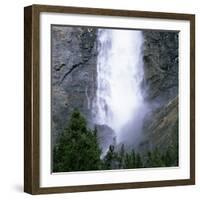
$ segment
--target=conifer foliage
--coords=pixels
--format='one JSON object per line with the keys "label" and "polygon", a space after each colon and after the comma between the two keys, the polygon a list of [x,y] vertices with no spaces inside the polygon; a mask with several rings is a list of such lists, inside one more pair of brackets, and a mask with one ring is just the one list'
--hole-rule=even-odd
{"label": "conifer foliage", "polygon": [[101,150],[98,143],[97,134],[97,129],[91,130],[87,127],[86,120],[77,109],[72,114],[69,122],[67,128],[63,132],[60,137],[58,143],[54,146],[53,153],[53,172],[85,171],[96,170],[128,169],[141,168],[162,167],[177,166],[178,162],[178,152],[176,149],[170,148],[164,153],[159,151],[157,148],[152,150],[145,154],[141,154],[133,149],[132,151],[126,151],[123,143],[120,148],[116,149],[115,145],[110,145],[109,149],[106,155],[101,159]]}
{"label": "conifer foliage", "polygon": [[74,171],[97,170],[98,170],[101,162],[100,158],[101,152],[97,141],[97,137],[96,130],[91,130],[87,128],[87,124],[85,119],[77,109],[72,114],[67,128],[63,132],[57,145],[55,145],[53,152],[53,172]]}

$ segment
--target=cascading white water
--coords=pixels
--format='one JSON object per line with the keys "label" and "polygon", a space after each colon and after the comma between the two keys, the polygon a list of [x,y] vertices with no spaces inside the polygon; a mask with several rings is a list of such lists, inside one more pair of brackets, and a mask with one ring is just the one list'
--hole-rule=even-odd
{"label": "cascading white water", "polygon": [[143,101],[141,89],[141,82],[143,79],[143,68],[142,53],[143,37],[141,31],[133,30],[98,29],[98,47],[97,70],[97,77],[96,108],[96,123],[102,125],[106,125],[112,128],[115,132],[117,141],[120,142],[124,136],[122,131],[126,125],[132,123],[137,122],[136,118],[140,115],[141,109],[143,106]]}

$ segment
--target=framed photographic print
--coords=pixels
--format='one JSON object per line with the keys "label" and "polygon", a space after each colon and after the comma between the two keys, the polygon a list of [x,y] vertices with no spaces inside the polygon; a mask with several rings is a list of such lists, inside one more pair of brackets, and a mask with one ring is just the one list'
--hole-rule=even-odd
{"label": "framed photographic print", "polygon": [[24,191],[33,194],[89,191],[149,187],[184,185],[190,185],[195,183],[195,16],[190,14],[151,12],[55,6],[41,5],[33,5],[25,8],[24,13],[24,70],[25,79],[24,90],[25,94],[24,105]]}

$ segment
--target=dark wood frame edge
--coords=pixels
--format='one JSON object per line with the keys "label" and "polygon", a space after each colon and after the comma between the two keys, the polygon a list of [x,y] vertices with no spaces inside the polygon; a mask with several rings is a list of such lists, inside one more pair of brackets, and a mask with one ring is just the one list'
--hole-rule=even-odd
{"label": "dark wood frame edge", "polygon": [[[42,5],[33,5],[24,8],[24,191],[30,194],[40,194],[57,193],[72,192],[95,191],[103,190],[124,189],[138,188],[159,187],[167,186],[190,185],[195,184],[195,15],[189,14],[165,13],[158,12],[140,11],[117,10],[93,8],[69,7]],[[80,14],[101,15],[133,17],[156,18],[169,19],[190,20],[190,101],[190,178],[181,180],[158,181],[126,183],[104,184],[96,185],[74,186],[57,187],[41,188],[39,182],[40,173],[39,170],[40,161],[39,148],[39,84],[39,46],[40,42],[39,33],[39,16],[40,12],[74,13]]]}

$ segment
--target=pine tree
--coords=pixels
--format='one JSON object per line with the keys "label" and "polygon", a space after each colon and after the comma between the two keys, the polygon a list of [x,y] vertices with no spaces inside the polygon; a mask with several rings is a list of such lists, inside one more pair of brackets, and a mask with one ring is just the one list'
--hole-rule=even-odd
{"label": "pine tree", "polygon": [[135,152],[133,149],[131,153],[126,153],[125,158],[124,164],[125,162],[124,167],[124,168],[128,169],[132,169],[136,168],[136,157]]}
{"label": "pine tree", "polygon": [[65,129],[60,137],[58,144],[56,144],[53,150],[53,171],[56,172],[76,171],[95,170],[99,170],[101,162],[100,157],[101,152],[97,140],[97,134],[96,130],[93,131],[87,128],[87,124],[85,119],[77,109],[72,114],[70,120],[66,129]]}
{"label": "pine tree", "polygon": [[124,168],[127,169],[131,169],[132,168],[131,155],[127,153],[125,155]]}
{"label": "pine tree", "polygon": [[147,167],[152,167],[153,164],[152,155],[151,151],[148,151],[147,156],[146,163],[145,161],[145,166],[143,167],[149,168]]}
{"label": "pine tree", "polygon": [[118,156],[119,168],[124,168],[125,162],[124,164],[125,160],[125,153],[124,144],[122,144],[121,147],[120,151]]}
{"label": "pine tree", "polygon": [[152,167],[161,167],[165,166],[163,162],[161,153],[159,152],[158,148],[155,148],[154,152],[153,150],[152,159]]}
{"label": "pine tree", "polygon": [[104,158],[104,169],[113,169],[113,165],[116,159],[116,153],[114,151],[114,145],[110,145],[109,148],[109,149],[105,157]]}
{"label": "pine tree", "polygon": [[173,161],[172,154],[168,148],[166,152],[167,153],[165,153],[163,161],[166,167],[168,167],[172,165],[173,165]]}
{"label": "pine tree", "polygon": [[139,153],[136,154],[136,158],[135,167],[138,168],[142,168],[143,167],[143,163],[141,157]]}
{"label": "pine tree", "polygon": [[134,150],[132,150],[131,155],[131,159],[132,167],[135,168],[136,166],[136,155]]}

